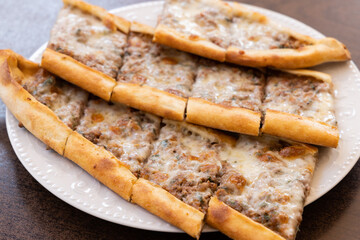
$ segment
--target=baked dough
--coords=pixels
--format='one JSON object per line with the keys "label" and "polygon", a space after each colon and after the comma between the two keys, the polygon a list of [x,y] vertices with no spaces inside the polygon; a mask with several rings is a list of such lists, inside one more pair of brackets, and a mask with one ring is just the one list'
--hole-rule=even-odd
{"label": "baked dough", "polygon": [[136,180],[136,178],[126,166],[117,159],[109,152],[102,147],[96,145],[91,142],[75,131],[69,136],[65,147],[64,156],[74,162],[94,177],[112,190],[126,200],[130,200],[132,187]]}
{"label": "baked dough", "polygon": [[345,45],[332,38],[315,39],[277,25],[262,14],[250,11],[238,3],[229,4],[216,0],[203,0],[189,1],[167,0],[154,36],[154,41],[208,58],[220,61],[225,61],[237,64],[255,67],[272,67],[289,69],[311,67],[325,62],[344,61],[350,59],[350,54]]}
{"label": "baked dough", "polygon": [[102,20],[105,25],[113,31],[117,31],[115,30],[118,29],[124,33],[128,34],[130,26],[130,22],[120,17],[115,15],[108,12],[104,9],[100,7],[90,4],[80,0],[63,0],[64,5],[70,5],[80,9],[83,11],[87,12],[97,17]]}
{"label": "baked dough", "polygon": [[221,175],[215,196],[211,200],[206,221],[223,232],[230,237],[236,239],[295,239],[296,233],[300,224],[305,200],[309,192],[311,178],[314,170],[317,157],[317,149],[311,146],[266,136],[256,137],[241,135],[238,139],[236,145],[228,150],[228,155],[222,162]]}
{"label": "baked dough", "polygon": [[[265,16],[261,14],[247,10],[246,8],[237,3],[233,3],[233,17],[241,19],[240,22],[245,21],[253,22],[261,26],[257,31],[265,29],[276,32],[286,36],[290,42],[295,42],[294,45],[299,44],[299,46],[281,46],[280,48],[266,49],[259,49],[243,48],[234,44],[230,44],[226,53],[226,61],[242,65],[258,67],[263,67],[268,66],[272,67],[290,69],[311,67],[326,62],[344,61],[351,58],[350,54],[345,45],[333,38],[329,38],[315,39],[280,26],[273,22]],[[258,37],[255,33],[256,40],[262,36],[260,32]],[[236,33],[232,37],[237,38]]]}
{"label": "baked dough", "polygon": [[206,40],[199,37],[189,37],[185,35],[180,33],[169,27],[162,24],[159,24],[156,28],[155,34],[153,40],[155,42],[169,46],[180,50],[198,55],[204,57],[222,62],[225,61],[226,54],[226,50]]}
{"label": "baked dough", "polygon": [[323,146],[332,147],[336,148],[339,140],[339,132],[336,125],[336,120],[334,112],[334,101],[332,91],[332,86],[331,77],[327,74],[310,70],[284,70],[280,71],[269,71],[263,107],[264,116],[263,125],[260,132],[297,141]]}
{"label": "baked dough", "polygon": [[122,63],[122,58],[126,44],[127,34],[129,31],[130,23],[124,19],[109,13],[104,9],[84,2],[80,0],[64,0],[64,8],[60,10],[58,18],[52,30],[50,40],[41,63],[43,67],[66,80],[73,83],[102,98],[109,101],[112,90],[115,85],[115,79],[118,71]]}
{"label": "baked dough", "polygon": [[132,107],[148,112],[155,114],[159,116],[174,120],[180,121],[184,119],[184,115],[186,106],[187,99],[166,92],[158,89],[146,86],[139,86],[138,84],[128,83],[117,83],[117,84],[113,91],[111,98],[112,102],[125,104]]}
{"label": "baked dough", "polygon": [[219,200],[217,197],[212,197],[209,204],[209,208],[206,217],[206,223],[213,227],[218,229],[222,232],[228,236],[233,239],[244,240],[285,240],[284,238],[267,228],[235,210]]}
{"label": "baked dough", "polygon": [[[167,120],[164,120],[158,139],[153,145],[153,150],[147,161],[142,168],[141,177],[147,180],[145,185],[144,180],[136,182],[134,187],[132,200],[139,204],[150,211],[180,228],[192,236],[198,238],[203,224],[202,221],[207,209],[209,201],[217,186],[216,183],[221,167],[220,161],[223,151],[228,144],[232,144],[234,140],[222,133],[217,133],[212,130],[190,124]],[[139,182],[144,187],[136,186]]]}
{"label": "baked dough", "polygon": [[49,71],[76,85],[101,98],[107,101],[110,101],[111,94],[116,84],[116,80],[112,78],[81,63],[66,55],[52,50],[47,47],[43,54],[41,65],[43,67]]}
{"label": "baked dough", "polygon": [[201,59],[199,65],[195,82],[192,88],[191,96],[188,101],[186,112],[186,121],[193,123],[224,130],[229,131],[248,134],[257,136],[259,132],[261,115],[260,110],[263,97],[265,82],[264,74],[260,70],[244,67],[240,67],[229,64],[223,64],[213,61]]}
{"label": "baked dough", "polygon": [[257,136],[259,133],[261,114],[258,112],[252,111],[248,109],[236,107],[228,107],[217,104],[198,98],[193,98],[189,97],[186,110],[186,121],[192,123],[224,130],[229,131]]}
{"label": "baked dough", "polygon": [[147,180],[141,178],[136,181],[133,187],[131,201],[137,204],[152,213],[156,215],[175,226],[181,229],[194,238],[199,239],[200,235],[203,225],[204,213],[192,207],[178,199],[165,190],[153,183]]}
{"label": "baked dough", "polygon": [[338,144],[339,138],[339,132],[337,127],[321,122],[315,120],[311,118],[301,116],[278,111],[274,110],[268,109],[265,115],[264,123],[261,129],[262,133],[285,138],[290,139],[296,141],[308,143],[317,145],[321,146],[330,147],[336,148]]}
{"label": "baked dough", "polygon": [[21,124],[34,135],[43,142],[61,155],[63,155],[66,141],[72,130],[67,126],[47,107],[39,102],[28,92],[23,88],[20,84],[33,76],[39,69],[38,65],[29,61],[10,50],[0,50],[0,96],[7,107]]}

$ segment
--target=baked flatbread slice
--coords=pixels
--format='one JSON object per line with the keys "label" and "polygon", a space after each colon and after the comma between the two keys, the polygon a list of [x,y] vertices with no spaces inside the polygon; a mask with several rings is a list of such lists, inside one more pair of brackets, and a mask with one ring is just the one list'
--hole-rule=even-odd
{"label": "baked flatbread slice", "polygon": [[258,138],[247,136],[240,136],[235,147],[229,150],[229,157],[223,163],[222,176],[215,196],[211,199],[206,219],[207,223],[234,239],[265,239],[288,239],[294,239],[302,217],[302,213],[306,197],[309,192],[311,179],[317,157],[317,148],[299,143],[285,141],[272,137],[262,137]]}
{"label": "baked flatbread slice", "polygon": [[197,0],[193,1],[167,0],[154,36],[154,41],[182,50],[219,61],[225,61],[247,66],[258,67],[269,66],[279,68],[303,68],[334,61],[344,61],[350,59],[350,54],[344,45],[335,39],[331,38],[315,39],[285,28],[273,22],[265,16],[247,9],[241,5],[236,3],[229,4],[218,0]]}
{"label": "baked flatbread slice", "polygon": [[333,62],[349,60],[351,56],[345,45],[333,38],[328,37],[319,39],[315,39],[283,27],[272,21],[267,17],[256,12],[250,11],[239,4],[233,3],[233,14],[231,30],[231,37],[229,46],[226,53],[226,61],[242,65],[261,67],[269,66],[273,67],[290,69],[311,67],[326,62]]}
{"label": "baked flatbread slice", "polygon": [[226,49],[229,44],[229,32],[232,16],[232,10],[229,5],[217,0],[187,0],[183,1],[173,0],[167,0],[165,5],[155,32],[154,41],[159,43],[164,44],[183,51],[190,52],[208,58],[220,61],[225,61]]}
{"label": "baked flatbread slice", "polygon": [[[81,109],[74,109],[73,107],[74,103],[78,101],[81,105],[86,95],[81,90],[71,86],[64,86],[68,89],[72,88],[73,92],[80,94],[72,100],[67,98],[66,94],[61,90],[65,89],[55,84],[55,78],[42,69],[36,64],[9,50],[0,50],[0,78],[1,82],[0,93],[1,98],[7,107],[23,126],[48,146],[53,149],[61,155],[63,155],[64,150],[67,139],[72,131],[70,127],[74,127],[76,123],[76,118],[80,116]],[[23,85],[35,94],[32,95],[21,86]],[[75,111],[72,113],[65,113],[67,109],[72,109]],[[53,88],[47,88],[48,84],[53,86]],[[60,117],[65,121],[63,122],[58,118]],[[54,110],[58,116],[53,112]]]}
{"label": "baked flatbread slice", "polygon": [[51,32],[49,43],[42,60],[42,66],[48,70],[68,81],[85,89],[90,92],[103,98],[109,101],[112,90],[115,85],[115,79],[122,63],[122,58],[124,54],[130,23],[120,17],[110,14],[106,10],[79,0],[64,0],[64,6],[60,11],[58,18]]}
{"label": "baked flatbread slice", "polygon": [[103,100],[99,99],[95,99],[89,101],[84,114],[80,121],[80,125],[75,129],[87,139],[97,145],[103,147],[110,152],[132,171],[134,175],[138,176],[142,167],[143,163],[150,155],[152,142],[158,134],[160,126],[160,118],[128,107],[124,105],[111,105]]}
{"label": "baked flatbread slice", "polygon": [[133,188],[132,201],[183,230],[193,237],[199,238],[200,233],[203,225],[203,219],[208,207],[208,203],[217,186],[217,181],[221,167],[222,148],[227,144],[236,143],[233,138],[207,129],[190,124],[164,120],[165,126],[161,128],[158,140],[154,143],[154,147],[150,156],[141,171],[141,179],[135,183]]}
{"label": "baked flatbread slice", "polygon": [[[154,29],[148,26],[134,22],[131,26],[131,31],[129,34],[127,47],[125,51],[124,63],[120,70],[117,78],[118,82],[118,86],[114,90],[113,101],[120,102],[139,109],[157,114],[163,117],[179,120],[183,120],[186,103],[186,99],[190,94],[193,83],[195,78],[197,66],[197,57],[168,47],[153,43],[152,40]],[[144,95],[152,100],[148,101],[144,100]],[[128,92],[124,93],[127,87],[129,88]],[[146,90],[146,94],[142,93]]]}
{"label": "baked flatbread slice", "polygon": [[22,84],[23,88],[26,90],[40,102],[52,110],[59,118],[64,123],[73,130],[79,125],[81,116],[87,103],[89,94],[85,91],[63,80],[62,80],[51,74],[44,69],[39,67],[37,72],[33,76],[23,79]]}
{"label": "baked flatbread slice", "polygon": [[292,70],[290,71],[269,71],[265,91],[265,97],[262,108],[265,115],[264,123],[261,130],[263,133],[286,138],[297,141],[330,147],[336,147],[339,140],[339,134],[334,109],[334,101],[331,77],[326,74],[314,71],[306,70]]}
{"label": "baked flatbread slice", "polygon": [[259,132],[261,116],[260,109],[264,93],[265,79],[264,75],[261,71],[254,69],[229,65],[221,64],[211,61],[203,59],[199,67],[195,83],[192,90],[192,94],[188,101],[186,115],[186,121],[206,126],[224,130],[253,135],[257,136]]}
{"label": "baked flatbread slice", "polygon": [[8,108],[25,128],[27,129],[39,139],[55,151],[73,161],[101,182],[128,201],[131,193],[132,186],[136,179],[127,166],[117,159],[113,154],[101,147],[95,145],[73,130],[77,127],[83,114],[83,111],[88,99],[88,93],[50,74],[36,64],[9,50],[0,50],[0,96]]}

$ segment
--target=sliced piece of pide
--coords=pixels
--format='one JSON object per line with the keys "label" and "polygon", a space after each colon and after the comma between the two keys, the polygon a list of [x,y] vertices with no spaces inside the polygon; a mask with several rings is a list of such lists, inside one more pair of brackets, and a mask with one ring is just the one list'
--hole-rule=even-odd
{"label": "sliced piece of pide", "polygon": [[259,13],[251,11],[236,3],[228,4],[218,0],[203,0],[191,1],[167,0],[155,33],[154,41],[171,46],[175,48],[194,53],[202,56],[220,61],[226,61],[242,65],[257,67],[271,66],[278,68],[302,68],[317,65],[325,62],[350,60],[350,53],[342,43],[332,38],[315,39],[298,33],[280,26]]}
{"label": "sliced piece of pide", "polygon": [[[221,167],[221,163],[222,151],[225,145],[236,143],[233,138],[207,129],[190,124],[164,120],[165,126],[161,128],[158,140],[154,143],[154,147],[150,156],[142,169],[141,174],[142,179],[136,182],[133,188],[132,201],[136,203],[158,216],[180,228],[192,236],[198,238],[203,225],[203,221],[204,215],[208,207],[208,203],[217,186],[217,181]],[[162,194],[154,194],[160,192]]]}
{"label": "sliced piece of pide", "polygon": [[224,61],[226,50],[229,44],[229,32],[231,21],[231,7],[218,0],[187,0],[183,1],[175,0],[166,0],[162,14],[154,36],[154,41],[188,52],[220,61]]}
{"label": "sliced piece of pide", "polygon": [[265,16],[258,13],[250,11],[239,4],[233,3],[233,16],[232,18],[230,43],[226,53],[226,61],[242,65],[259,67],[270,66],[278,68],[303,68],[317,65],[325,62],[342,61],[350,59],[350,54],[345,45],[333,38],[329,38],[315,39],[286,28],[282,27],[269,19]]}
{"label": "sliced piece of pide", "polygon": [[[66,141],[72,131],[49,107],[52,107],[55,111],[62,112],[59,106],[62,102],[65,109],[70,102],[60,101],[66,96],[58,92],[59,99],[48,99],[48,101],[43,101],[47,106],[38,101],[37,97],[40,101],[49,94],[49,89],[43,91],[43,93],[39,92],[36,97],[32,95],[21,86],[24,84],[29,85],[33,82],[44,82],[43,74],[52,77],[39,67],[39,65],[28,60],[10,50],[0,50],[0,97],[10,111],[23,126],[48,146],[63,156]],[[65,114],[61,114],[66,121],[70,116]],[[68,125],[72,126],[74,122],[67,121]],[[71,108],[71,102],[69,106]]]}
{"label": "sliced piece of pide", "polygon": [[[64,81],[51,75],[41,68],[36,64],[9,50],[0,50],[0,96],[8,108],[25,128],[27,129],[39,139],[60,154],[63,155],[77,164],[101,182],[127,200],[129,200],[132,186],[136,179],[129,169],[112,154],[101,147],[95,145],[71,129],[76,127],[83,112],[82,111],[87,100],[87,93]],[[30,91],[33,95],[24,89],[21,85]]]}
{"label": "sliced piece of pide", "polygon": [[112,105],[100,99],[90,100],[84,114],[76,131],[95,144],[103,147],[110,152],[114,154],[123,164],[128,166],[135,175],[139,175],[142,164],[148,157],[151,151],[151,145],[154,139],[157,135],[160,127],[160,118],[130,108],[124,105]]}
{"label": "sliced piece of pide", "polygon": [[58,18],[52,30],[49,43],[42,60],[42,66],[48,70],[69,81],[109,101],[112,90],[115,85],[115,79],[121,65],[127,38],[130,23],[123,19],[107,12],[102,8],[77,0],[64,0],[64,6],[60,11]]}
{"label": "sliced piece of pide", "polygon": [[60,119],[63,122],[72,129],[74,130],[79,123],[88,99],[88,93],[85,91],[65,81],[60,79],[49,73],[43,68],[39,68],[39,70],[32,76],[26,79],[21,83],[25,89],[31,94],[40,102],[50,108]]}
{"label": "sliced piece of pide", "polygon": [[203,59],[199,68],[195,83],[193,86],[192,94],[188,101],[186,115],[186,121],[215,128],[230,131],[255,135],[259,134],[261,116],[260,109],[263,97],[265,82],[264,74],[258,70],[254,69],[222,64]]}
{"label": "sliced piece of pide", "polygon": [[319,72],[307,70],[294,70],[290,71],[269,71],[266,84],[265,97],[262,108],[265,114],[265,120],[261,132],[298,141],[329,147],[337,147],[339,136],[334,110],[334,102],[331,78],[329,75]]}
{"label": "sliced piece of pide", "polygon": [[[157,114],[158,115],[176,120],[183,120],[186,103],[186,97],[190,96],[191,87],[194,81],[197,67],[197,57],[162,45],[157,44],[152,42],[153,33],[154,29],[148,26],[137,23],[132,23],[125,55],[124,63],[117,77],[118,85],[114,90],[112,101],[120,102],[139,109]],[[151,98],[151,101],[144,101],[143,90],[147,91],[147,98]],[[130,89],[125,93],[127,86]]]}
{"label": "sliced piece of pide", "polygon": [[67,140],[64,152],[64,156],[74,162],[106,186],[129,202],[132,188],[136,180],[135,175],[130,171],[128,166],[115,157],[112,153],[106,150],[103,146],[99,146],[91,142],[74,130]]}
{"label": "sliced piece of pide", "polygon": [[245,239],[250,240],[265,239],[294,239],[299,225],[301,221],[304,204],[310,189],[310,184],[317,157],[317,148],[299,143],[285,141],[272,137],[262,137],[258,138],[242,135],[238,140],[236,147],[229,150],[229,157],[223,163],[222,175],[216,196],[211,199],[206,219],[207,223],[234,239]]}

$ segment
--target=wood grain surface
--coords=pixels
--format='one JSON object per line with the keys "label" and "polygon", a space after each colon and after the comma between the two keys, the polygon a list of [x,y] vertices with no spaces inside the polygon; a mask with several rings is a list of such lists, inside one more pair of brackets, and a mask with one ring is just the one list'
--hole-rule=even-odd
{"label": "wood grain surface", "polygon": [[[0,239],[190,239],[186,234],[178,233],[168,233],[147,231],[123,226],[102,220],[87,214],[67,204],[50,193],[33,178],[20,163],[12,148],[6,131],[5,118],[5,105],[0,101]],[[336,187],[319,199],[305,208],[302,223],[296,240],[311,240],[315,239],[332,240],[344,239],[351,240],[359,239],[360,233],[360,164],[359,161],[350,172]],[[243,0],[242,2],[270,9],[287,15],[311,26],[326,35],[337,38],[348,46],[356,64],[360,64],[360,27],[360,0]],[[49,32],[56,18],[57,13],[62,5],[61,0],[18,0],[14,1],[0,0],[0,49],[10,48],[18,53],[28,57],[49,38]],[[120,0],[106,0],[100,1],[88,0],[92,3],[110,9],[136,3],[142,1]],[[204,233],[200,239],[228,239],[220,233]]]}

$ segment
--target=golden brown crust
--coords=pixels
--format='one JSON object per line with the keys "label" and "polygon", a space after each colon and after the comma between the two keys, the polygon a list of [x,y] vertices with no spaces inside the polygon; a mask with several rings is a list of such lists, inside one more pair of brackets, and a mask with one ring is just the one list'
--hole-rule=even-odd
{"label": "golden brown crust", "polygon": [[106,26],[113,31],[115,31],[118,29],[124,33],[128,34],[130,26],[130,22],[120,17],[107,12],[106,10],[102,8],[85,2],[80,0],[63,0],[64,4],[73,6],[83,11],[93,15],[97,17],[102,20],[105,26]]}
{"label": "golden brown crust", "polygon": [[228,236],[233,239],[246,240],[256,240],[260,239],[265,240],[286,240],[276,233],[256,222],[230,207],[216,198],[217,197],[212,197],[209,204],[209,208],[206,217],[206,222],[213,227],[218,229],[222,232]]}
{"label": "golden brown crust", "polygon": [[[250,50],[242,49],[231,45],[226,49],[220,47],[205,39],[198,37],[193,39],[167,26],[161,24],[157,26],[155,33],[154,41],[177,49],[199,55],[208,58],[220,61],[224,61],[246,66],[257,67],[271,67],[289,69],[304,68],[314,66],[326,62],[332,62],[343,61],[351,59],[350,53],[344,44],[333,38],[315,39],[283,27],[281,29],[292,37],[309,44],[297,49],[286,49]],[[248,10],[240,4],[232,3],[232,15],[236,17],[244,17],[259,22],[259,23],[277,27],[277,24],[268,19],[267,17],[259,13]],[[227,4],[219,1],[219,4]]]}
{"label": "golden brown crust", "polygon": [[65,147],[64,156],[74,162],[98,180],[125,199],[129,201],[132,187],[136,180],[136,178],[127,167],[126,167],[112,154],[103,148],[94,144],[75,131],[69,137]]}
{"label": "golden brown crust", "polygon": [[[296,39],[309,43],[310,45],[302,47],[298,49],[280,49],[258,50],[246,50],[231,46],[226,50],[226,61],[242,65],[257,67],[263,67],[267,66],[287,69],[304,68],[317,65],[326,62],[343,61],[351,59],[350,53],[344,44],[333,38],[315,39],[286,28],[279,27],[285,32]],[[273,22],[265,16],[259,13],[248,10],[240,4],[234,2],[233,9],[234,16],[240,16],[251,19],[263,24],[277,26],[277,24]]]}
{"label": "golden brown crust", "polygon": [[132,23],[131,21],[130,31],[135,32],[142,33],[150,35],[154,35],[155,31],[155,28],[152,27],[135,21],[133,21]]}
{"label": "golden brown crust", "polygon": [[76,85],[101,98],[109,102],[111,95],[112,91],[115,85],[116,85],[116,81],[112,78],[103,73],[93,69],[83,64],[68,56],[47,48],[43,54],[41,65],[43,67],[47,70]]}
{"label": "golden brown crust", "polygon": [[184,115],[186,104],[187,99],[174,95],[158,89],[147,86],[141,86],[137,84],[129,83],[118,83],[114,89],[111,97],[111,101],[115,103],[120,103],[125,104],[131,107],[163,117],[174,120],[182,121],[184,119]]}
{"label": "golden brown crust", "polygon": [[330,75],[322,72],[305,69],[298,69],[294,70],[284,69],[279,69],[280,71],[288,73],[299,76],[305,76],[312,77],[318,80],[332,84],[332,80]]}
{"label": "golden brown crust", "polygon": [[223,62],[225,59],[226,50],[204,39],[197,38],[195,39],[190,39],[186,36],[178,32],[173,29],[161,24],[157,26],[153,40],[155,42],[169,46],[183,51],[188,52],[202,56],[208,58],[216,60]]}
{"label": "golden brown crust", "polygon": [[204,214],[198,210],[186,204],[175,197],[165,190],[147,180],[141,178],[136,181],[133,187],[131,201],[137,204],[152,213],[156,215],[175,226],[181,229],[187,233],[191,236],[198,239],[200,235],[203,225]]}
{"label": "golden brown crust", "polygon": [[189,122],[206,126],[224,130],[258,136],[259,132],[261,118],[261,114],[244,108],[234,107],[227,107],[207,101],[203,99],[197,98],[189,98],[186,110],[186,121]]}
{"label": "golden brown crust", "polygon": [[0,96],[7,107],[21,124],[40,140],[60,154],[63,155],[66,141],[72,130],[67,126],[47,107],[39,102],[18,83],[26,80],[34,71],[40,69],[36,64],[29,61],[9,50],[0,50]]}
{"label": "golden brown crust", "polygon": [[349,52],[344,45],[335,39],[331,38],[319,39],[314,45],[305,46],[299,49],[281,49],[259,50],[245,50],[230,46],[226,52],[226,61],[237,64],[254,67],[267,67],[265,66],[288,69],[304,68],[314,66],[326,62],[332,62],[349,60],[351,58]]}
{"label": "golden brown crust", "polygon": [[285,138],[296,141],[318,145],[323,146],[336,148],[338,144],[339,138],[339,132],[337,127],[305,117],[273,110],[267,108],[263,125],[260,132],[264,133]]}

